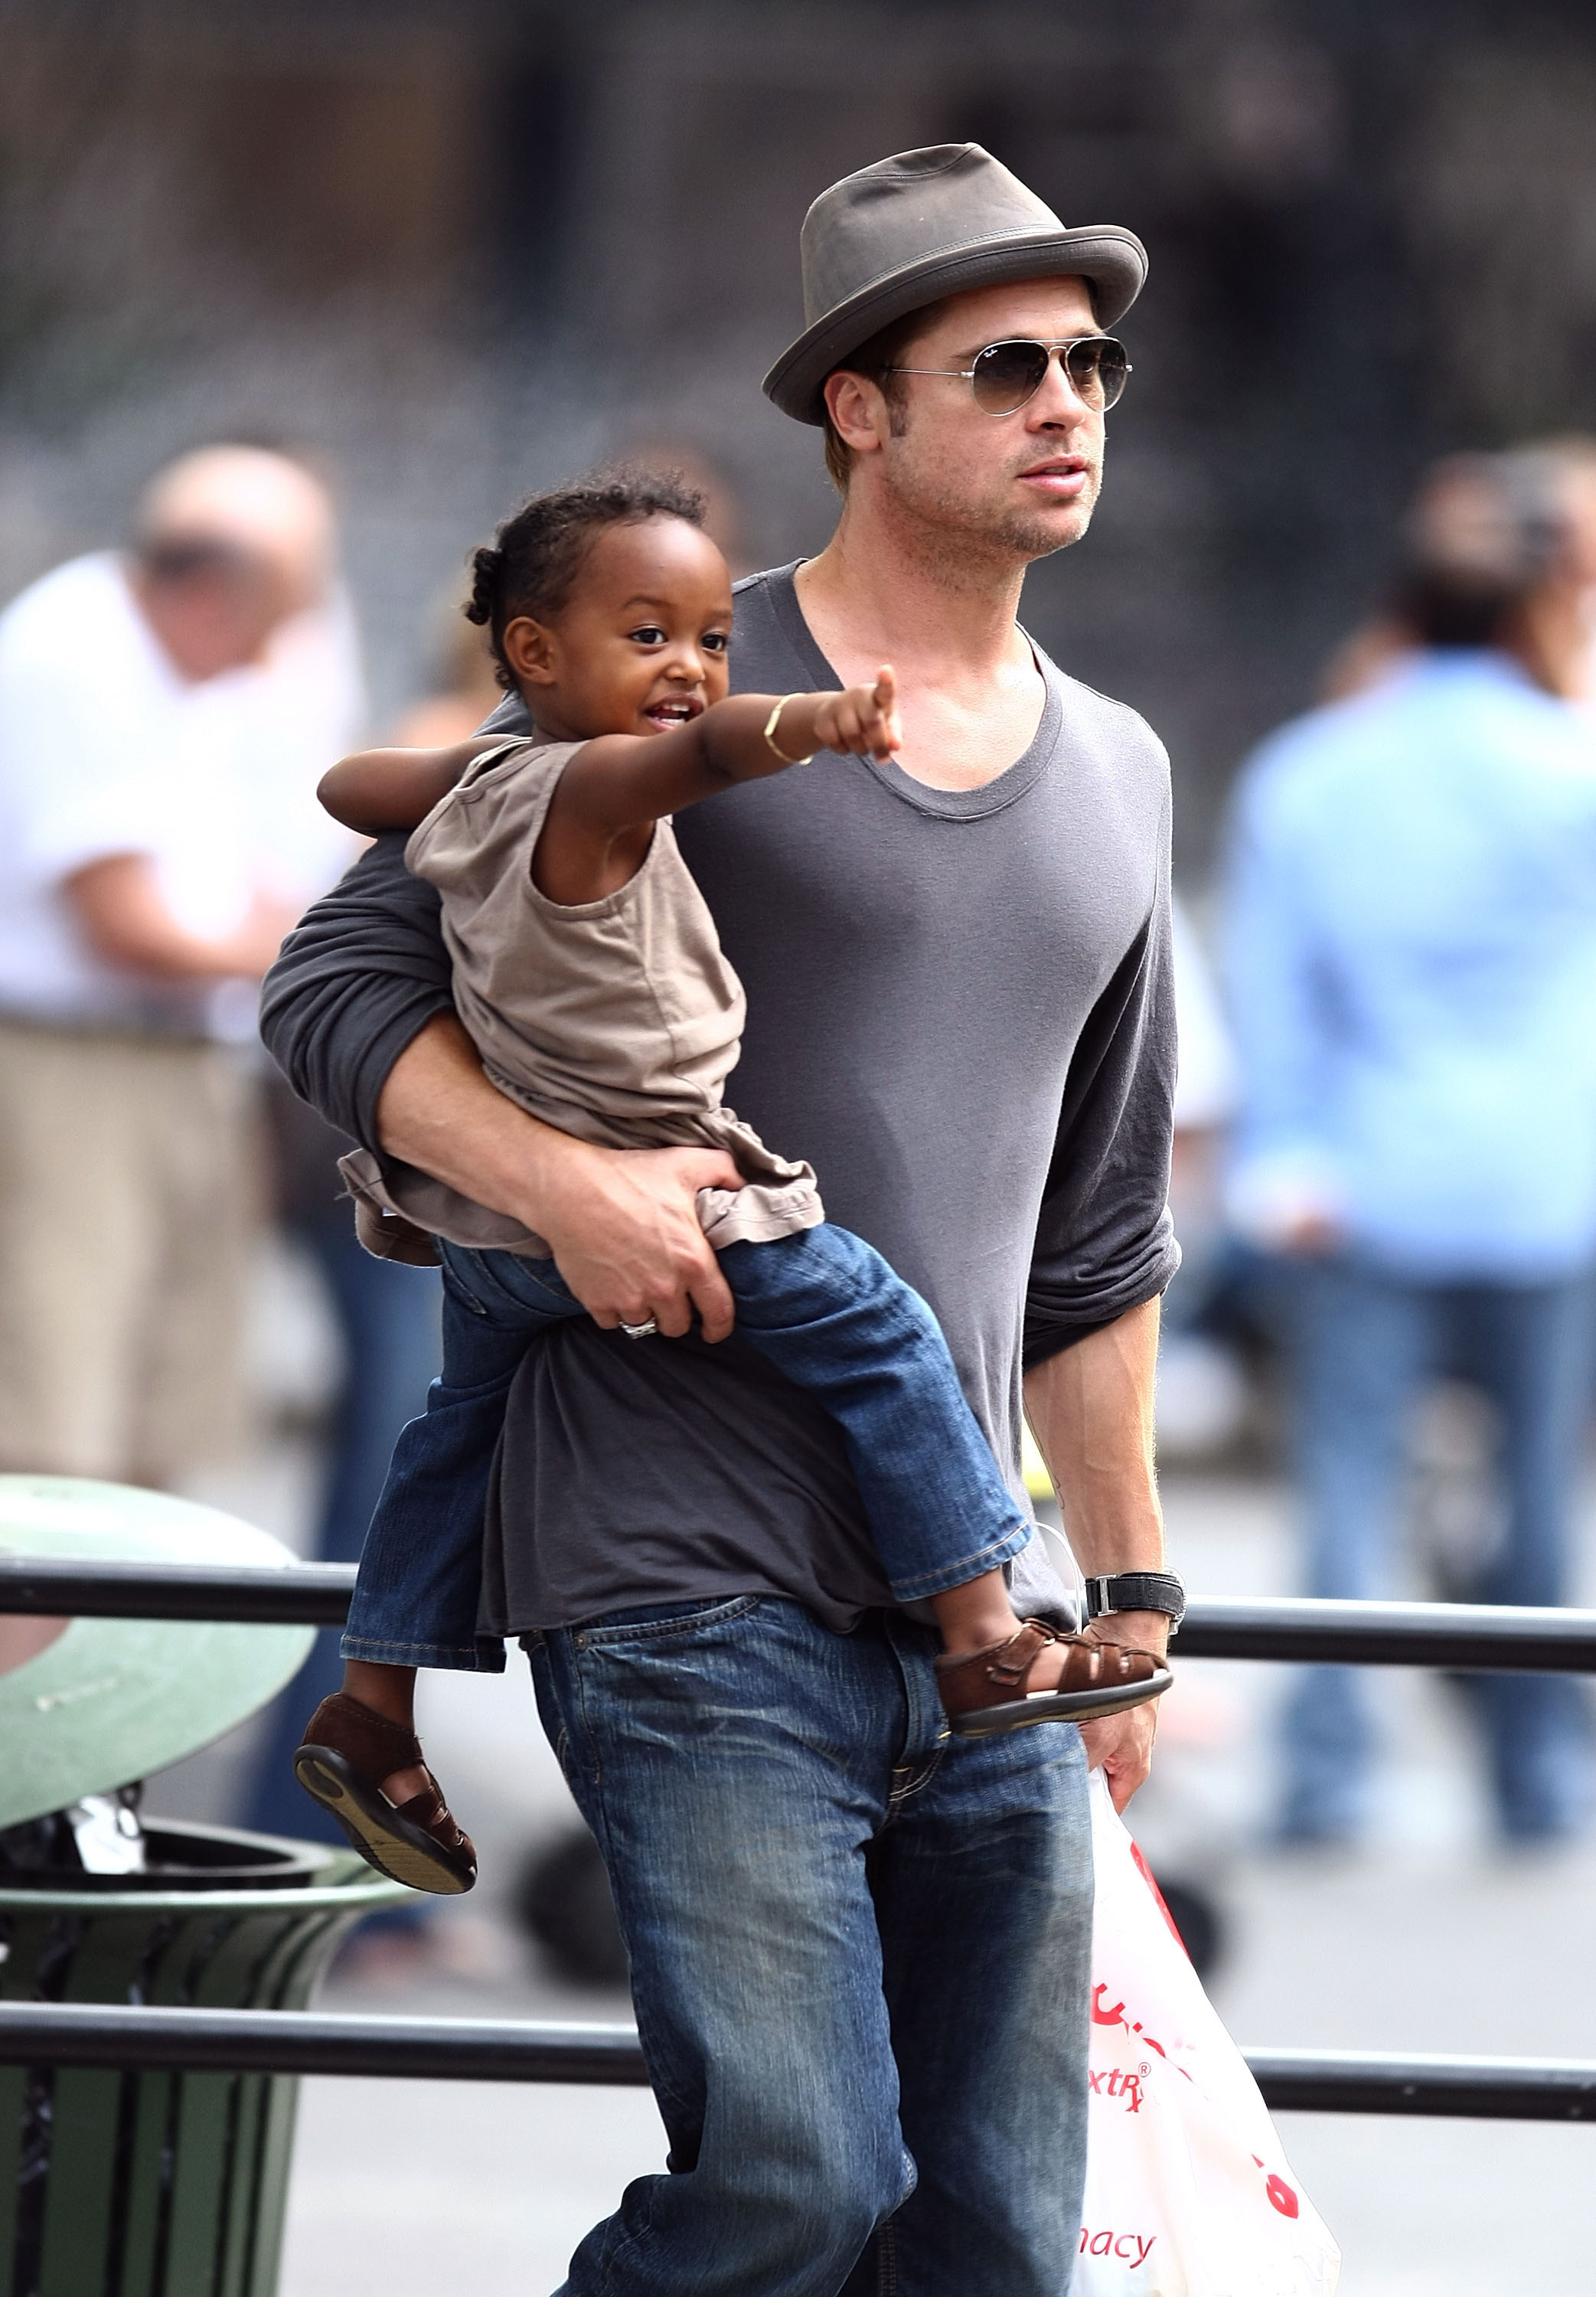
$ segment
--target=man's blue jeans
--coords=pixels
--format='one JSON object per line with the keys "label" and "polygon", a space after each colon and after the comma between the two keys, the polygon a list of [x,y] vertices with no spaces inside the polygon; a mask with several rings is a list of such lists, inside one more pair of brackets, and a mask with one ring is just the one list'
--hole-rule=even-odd
{"label": "man's blue jeans", "polygon": [[[1444,1371],[1466,1377],[1485,1390],[1501,1415],[1501,1472],[1508,1504],[1506,1538],[1470,1597],[1486,1603],[1553,1605],[1567,1601],[1568,1519],[1591,1402],[1592,1299],[1585,1277],[1532,1287],[1407,1282],[1348,1257],[1298,1264],[1293,1277],[1296,1453],[1309,1534],[1309,1593],[1320,1597],[1365,1598],[1384,1595],[1398,1519],[1408,1416],[1423,1383]],[[1581,1691],[1567,1676],[1493,1675],[1471,1678],[1486,1732],[1498,1815],[1508,1836],[1528,1840],[1566,1832],[1584,1816],[1589,1785],[1588,1725]],[[1357,1832],[1365,1819],[1371,1736],[1356,1670],[1322,1667],[1306,1675],[1287,1714],[1288,1778],[1283,1831],[1296,1839],[1339,1839]]]}
{"label": "man's blue jeans", "polygon": [[745,1597],[611,1618],[527,1639],[543,1724],[605,1859],[629,1953],[639,2032],[670,2145],[666,2173],[640,2178],[574,2253],[564,2297],[1063,2297],[1070,2284],[1083,2188],[1092,1875],[1083,1751],[1074,1727],[1052,1723],[975,1743],[948,1737],[932,1673],[935,1637],[897,1615],[869,1614],[853,1634],[835,1634],[794,1603]]}
{"label": "man's blue jeans", "polygon": [[[827,1223],[772,1242],[731,1244],[718,1257],[735,1297],[739,1334],[826,1406],[841,1424],[887,1581],[902,1603],[935,1593],[1006,1562],[1029,1542],[1032,1528],[1007,1489],[962,1391],[944,1339],[928,1307],[867,1243]],[[424,1417],[404,1428],[366,1543],[341,1650],[345,1659],[478,1670],[503,1666],[502,1650],[476,1633],[485,1495],[509,1386],[527,1346],[557,1323],[585,1313],[550,1262],[497,1251],[471,1253],[444,1242],[443,1368]]]}

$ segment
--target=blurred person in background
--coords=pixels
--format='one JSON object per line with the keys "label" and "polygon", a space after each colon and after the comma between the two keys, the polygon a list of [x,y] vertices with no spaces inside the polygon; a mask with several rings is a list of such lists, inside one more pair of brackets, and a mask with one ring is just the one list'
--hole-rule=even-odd
{"label": "blurred person in background", "polygon": [[1237,1098],[1236,1060],[1207,950],[1179,893],[1172,899],[1172,951],[1178,1051],[1169,1202],[1183,1257],[1164,1299],[1158,1365],[1156,1431],[1161,1460],[1197,1460],[1217,1454],[1239,1436],[1249,1411],[1246,1377],[1216,1310],[1228,1283],[1231,1247],[1222,1206],[1225,1154]]}
{"label": "blurred person in background", "polygon": [[231,1447],[239,1429],[244,1267],[253,1227],[249,1081],[238,1046],[251,1036],[252,986],[312,892],[265,772],[275,742],[262,687],[274,644],[293,645],[329,587],[333,531],[325,492],[298,464],[259,449],[218,446],[185,457],[157,477],[140,503],[132,547],[79,557],[35,582],[0,617],[0,1466],[167,1485]]}
{"label": "blurred person in background", "polygon": [[[358,1561],[400,1428],[425,1411],[428,1388],[440,1369],[441,1297],[437,1272],[376,1259],[360,1247],[336,1159],[355,1145],[294,1095],[274,1066],[266,1089],[276,1214],[289,1238],[311,1257],[321,1277],[340,1336],[344,1367],[332,1420],[320,1503],[307,1553],[323,1561]],[[303,678],[293,690],[300,705],[292,716],[274,712],[276,787],[292,794],[292,826],[303,833],[305,859],[317,869],[300,905],[328,889],[359,844],[316,801],[316,785],[327,768],[363,731],[365,706],[351,621],[336,593],[323,621],[324,672],[317,685]],[[296,1789],[290,1766],[306,1706],[336,1690],[341,1675],[337,1633],[328,1629],[261,1724],[241,1816],[255,1831],[342,1842],[336,1827]],[[444,744],[468,737],[502,697],[483,634],[462,619],[453,599],[438,631],[432,688],[401,714],[391,738],[403,747]],[[366,1940],[368,1955],[397,1958],[396,1929],[415,1930],[418,1918],[407,1911]],[[344,675],[327,675],[341,660]]]}
{"label": "blurred person in background", "polygon": [[[1559,682],[1554,690],[1588,708],[1596,708],[1596,438],[1570,434],[1526,444],[1513,450],[1510,466],[1546,493],[1564,528],[1567,576],[1573,588],[1584,632],[1584,643],[1559,649],[1553,672]],[[1329,703],[1359,694],[1411,658],[1418,643],[1416,633],[1394,604],[1355,630],[1333,655],[1321,682],[1321,698]],[[1421,517],[1432,501],[1440,518],[1457,485],[1460,464],[1452,457],[1434,468],[1415,506],[1414,517]]]}
{"label": "blurred person in background", "polygon": [[1588,709],[1596,709],[1596,438],[1569,434],[1534,442],[1518,451],[1537,465],[1553,492],[1566,526],[1571,573],[1578,590],[1584,643],[1572,653],[1567,694]]}
{"label": "blurred person in background", "polygon": [[[1391,619],[1405,649],[1363,693],[1313,712],[1267,742],[1244,771],[1235,808],[1230,871],[1229,975],[1242,1083],[1242,1116],[1228,1197],[1238,1228],[1288,1267],[1296,1473],[1307,1515],[1310,1593],[1345,1599],[1387,1593],[1409,1415],[1421,1385],[1444,1364],[1466,1371],[1499,1412],[1506,1533],[1468,1594],[1479,1601],[1555,1605],[1567,1599],[1568,1522],[1590,1395],[1596,1172],[1596,751],[1587,716],[1568,701],[1587,641],[1580,569],[1563,500],[1542,458],[1482,456],[1442,465],[1421,493]],[[1501,1675],[1477,1679],[1498,1817],[1510,1840],[1543,1842],[1573,1832],[1586,1813],[1590,1766],[1584,1707],[1568,1678]],[[1371,1734],[1353,1670],[1319,1668],[1305,1676],[1288,1711],[1283,1835],[1300,1843],[1356,1837],[1368,1819]]]}
{"label": "blurred person in background", "polygon": [[[235,1447],[241,1430],[247,1278],[260,1214],[254,983],[305,906],[336,880],[358,845],[316,802],[318,778],[363,729],[366,704],[354,620],[336,572],[335,526],[326,489],[297,459],[254,446],[215,445],[184,457],[157,476],[138,508],[132,549],[80,557],[37,582],[0,619],[0,1440],[4,1466],[170,1486]],[[345,1359],[311,1553],[354,1560],[399,1428],[423,1408],[440,1349],[436,1277],[377,1263],[358,1249],[335,1167],[346,1142],[271,1079],[264,1084],[271,1198],[283,1228],[318,1267]],[[270,1831],[292,1824],[270,1757],[251,1816]]]}

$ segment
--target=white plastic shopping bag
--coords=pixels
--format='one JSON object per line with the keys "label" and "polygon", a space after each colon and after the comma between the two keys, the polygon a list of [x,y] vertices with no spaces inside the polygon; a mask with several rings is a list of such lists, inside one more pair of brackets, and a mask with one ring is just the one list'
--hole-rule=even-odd
{"label": "white plastic shopping bag", "polygon": [[1339,2251],[1288,2167],[1255,2082],[1202,1988],[1138,1849],[1112,1804],[1104,1774],[1090,1779],[1095,1881],[1088,2160],[1083,2223],[1071,2297],[1333,2297],[1339,2272]]}

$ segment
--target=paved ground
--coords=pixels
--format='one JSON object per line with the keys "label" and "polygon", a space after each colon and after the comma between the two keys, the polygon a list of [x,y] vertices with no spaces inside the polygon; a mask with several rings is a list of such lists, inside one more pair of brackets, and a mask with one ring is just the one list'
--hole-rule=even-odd
{"label": "paved ground", "polygon": [[[1488,1841],[1463,1720],[1442,1686],[1413,1675],[1387,1675],[1378,1685],[1392,1750],[1378,1839],[1356,1858],[1288,1859],[1260,1848],[1270,1791],[1269,1718],[1280,1687],[1269,1668],[1189,1662],[1166,1704],[1161,1777],[1132,1815],[1155,1859],[1200,1875],[1226,1913],[1228,1954],[1212,1990],[1232,2030],[1246,2042],[1596,2056],[1596,1852],[1509,1860]],[[345,2297],[351,2287],[381,2286],[386,2297],[433,2297],[441,2285],[488,2297],[536,2297],[558,2286],[571,2247],[631,2177],[660,2167],[663,2141],[650,2100],[639,2093],[313,2081],[305,2085],[283,2297]],[[1344,2297],[1590,2297],[1596,2130],[1292,2115],[1281,2131],[1297,2173],[1344,2246]],[[562,1823],[565,1794],[538,1733],[520,1667],[500,1681],[443,1680],[430,1687],[429,1747],[484,1850],[483,1888],[441,1914],[425,1967],[368,1967],[329,1988],[328,2004],[407,2012],[623,2018],[623,1999],[554,1987],[505,1919],[502,1890],[526,1841]],[[1166,1482],[1173,1552],[1197,1592],[1279,1591],[1290,1584],[1289,1530],[1282,1494],[1267,1484],[1173,1477]],[[304,1515],[309,1461],[281,1445],[215,1494],[291,1536]],[[168,1775],[155,1806],[223,1816],[236,1748]],[[1591,1537],[1588,1596],[1596,1601],[1596,1536]]]}

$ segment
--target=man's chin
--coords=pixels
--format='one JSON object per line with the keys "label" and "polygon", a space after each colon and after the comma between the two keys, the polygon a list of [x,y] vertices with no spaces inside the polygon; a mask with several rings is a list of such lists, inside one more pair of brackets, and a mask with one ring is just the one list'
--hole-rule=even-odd
{"label": "man's chin", "polygon": [[1038,501],[1032,494],[1018,493],[1011,482],[985,494],[964,495],[951,488],[937,488],[919,496],[910,486],[901,485],[897,492],[903,506],[919,511],[928,525],[940,528],[961,564],[1025,564],[1057,553],[1082,539],[1089,529],[1097,498],[1095,487],[1090,498],[1064,501]]}
{"label": "man's chin", "polygon": [[1030,561],[1045,557],[1074,544],[1084,537],[1091,522],[1095,502],[1071,504],[1043,512],[1025,508],[1014,513],[1006,523],[1005,536],[1017,556]]}

